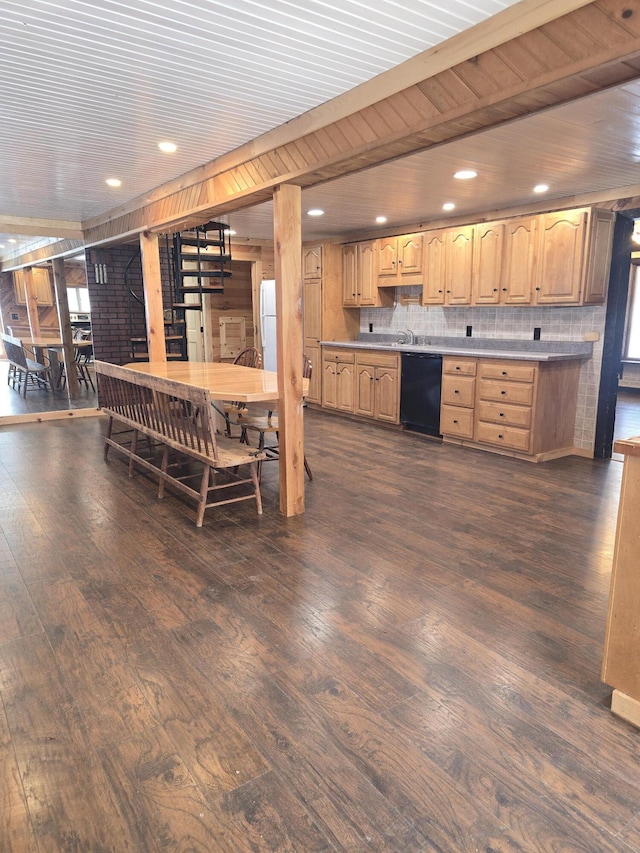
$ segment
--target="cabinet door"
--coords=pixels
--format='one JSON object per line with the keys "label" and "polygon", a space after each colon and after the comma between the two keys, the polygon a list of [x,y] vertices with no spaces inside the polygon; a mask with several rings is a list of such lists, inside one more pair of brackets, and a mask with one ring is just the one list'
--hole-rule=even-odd
{"label": "cabinet door", "polygon": [[18,270],[13,273],[14,295],[15,303],[18,305],[26,305],[26,296],[24,278],[24,270]]}
{"label": "cabinet door", "polygon": [[445,230],[438,230],[425,234],[424,277],[422,304],[444,304],[445,298]]}
{"label": "cabinet door", "polygon": [[303,272],[303,278],[319,278],[322,274],[322,246],[321,245],[303,248],[302,266]]}
{"label": "cabinet door", "polygon": [[472,291],[474,304],[497,304],[500,300],[500,289],[504,244],[504,223],[488,223],[475,226],[473,253],[473,276]]}
{"label": "cabinet door", "polygon": [[397,252],[398,270],[401,277],[417,273],[421,273],[423,268],[423,234],[411,234],[402,236],[397,238]]}
{"label": "cabinet door", "polygon": [[373,306],[377,304],[377,289],[375,259],[375,253],[376,245],[374,240],[369,242],[358,244],[357,283],[357,288],[359,303],[362,306]]}
{"label": "cabinet door", "polygon": [[394,237],[378,239],[377,266],[377,273],[378,277],[396,277],[397,273],[397,237]]}
{"label": "cabinet door", "polygon": [[337,401],[337,409],[344,411],[353,412],[354,408],[355,367],[353,363],[338,363],[337,372],[337,391],[336,395]]}
{"label": "cabinet door", "polygon": [[358,306],[357,290],[358,268],[358,245],[352,244],[343,247],[343,305],[349,307]]}
{"label": "cabinet door", "polygon": [[40,267],[32,267],[32,276],[34,292],[36,295],[38,305],[46,305],[51,306],[53,303],[51,283],[48,269]]}
{"label": "cabinet door", "polygon": [[473,244],[474,226],[466,226],[447,231],[445,271],[446,275],[446,303],[452,305],[466,305],[471,303],[473,258]]}
{"label": "cabinet door", "polygon": [[322,279],[309,279],[304,282],[303,293],[304,291],[303,311],[304,339],[310,343],[319,343],[322,337]]}
{"label": "cabinet door", "polygon": [[328,362],[323,362],[322,381],[322,404],[324,407],[337,409],[337,364],[333,362]]}
{"label": "cabinet door", "polygon": [[592,210],[591,214],[592,218],[589,241],[588,254],[588,264],[585,275],[584,291],[582,300],[583,304],[601,304],[605,303],[608,287],[615,216],[614,212],[603,210]]}
{"label": "cabinet door", "polygon": [[374,401],[375,393],[375,367],[370,365],[358,365],[356,375],[356,388],[355,413],[357,414],[374,417],[375,411],[375,405]]}
{"label": "cabinet door", "polygon": [[503,271],[502,279],[500,284],[501,294],[501,301],[505,304],[531,304],[531,293],[535,272],[535,254],[536,218],[530,217],[521,219],[509,220],[505,223],[505,245]]}
{"label": "cabinet door", "polygon": [[397,368],[376,367],[375,370],[375,405],[374,414],[377,419],[394,423],[399,423],[399,397],[400,385]]}
{"label": "cabinet door", "polygon": [[535,295],[535,304],[578,304],[584,264],[584,251],[588,213],[584,209],[541,215],[538,243]]}
{"label": "cabinet door", "polygon": [[309,383],[309,389],[306,398],[309,402],[321,404],[321,378],[322,374],[321,367],[321,349],[320,345],[309,344],[305,343],[304,348],[304,352],[311,361],[312,371]]}

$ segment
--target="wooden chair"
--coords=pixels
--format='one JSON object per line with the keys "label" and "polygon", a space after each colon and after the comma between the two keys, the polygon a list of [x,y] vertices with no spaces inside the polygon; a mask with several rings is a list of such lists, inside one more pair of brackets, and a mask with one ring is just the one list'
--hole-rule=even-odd
{"label": "wooden chair", "polygon": [[[251,410],[247,410],[247,414],[241,413],[236,421],[241,428],[240,442],[249,445],[249,433],[256,433],[258,441],[258,450],[265,454],[264,461],[275,460],[279,459],[278,430],[278,418],[277,411],[271,410],[267,411],[266,415],[252,415]],[[303,355],[303,378],[311,379],[312,363],[308,356]],[[309,481],[313,480],[313,475],[305,454],[304,459],[304,465]],[[275,443],[267,444],[265,437],[270,434],[275,435]],[[262,465],[262,459],[258,464],[258,476],[261,477]]]}
{"label": "wooden chair", "polygon": [[3,344],[9,363],[7,382],[20,393],[21,388],[25,399],[28,388],[34,388],[51,390],[49,364],[35,361],[28,357],[20,339],[3,333],[2,338]]}
{"label": "wooden chair", "polygon": [[[238,419],[239,414],[246,411],[246,405],[241,402],[224,402],[223,407],[223,414],[225,418],[225,429],[227,437],[232,437],[231,427],[235,425],[239,426]],[[258,369],[262,369],[262,356],[259,350],[255,347],[248,347],[243,350],[234,358],[233,363],[240,365]]]}

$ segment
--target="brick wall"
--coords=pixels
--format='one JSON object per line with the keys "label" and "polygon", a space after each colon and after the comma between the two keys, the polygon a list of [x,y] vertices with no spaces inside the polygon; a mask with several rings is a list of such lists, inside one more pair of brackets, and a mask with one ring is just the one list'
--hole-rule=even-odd
{"label": "brick wall", "polygon": [[[143,307],[129,293],[129,287],[142,299],[143,290],[140,251],[137,243],[98,250],[92,250],[87,253],[87,282],[91,307],[92,330],[95,358],[117,364],[124,364],[132,361],[130,337],[146,337]],[[160,254],[164,305],[171,306],[168,252],[161,239]],[[97,282],[95,264],[106,265],[107,284]]]}

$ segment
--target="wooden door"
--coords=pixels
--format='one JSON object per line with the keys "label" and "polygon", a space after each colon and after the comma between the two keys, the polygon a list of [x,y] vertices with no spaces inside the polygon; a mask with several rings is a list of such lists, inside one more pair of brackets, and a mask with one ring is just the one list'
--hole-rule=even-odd
{"label": "wooden door", "polygon": [[497,304],[500,300],[500,291],[504,243],[504,223],[486,223],[475,226],[473,253],[472,293],[474,304],[480,305],[487,304]]}
{"label": "wooden door", "polygon": [[308,279],[303,282],[304,301],[303,306],[303,351],[310,359],[312,363],[312,373],[307,400],[319,404],[321,400],[321,381],[322,377],[321,358],[321,349],[320,342],[322,338],[322,279]]}
{"label": "wooden door", "polygon": [[376,278],[375,255],[376,245],[375,241],[358,244],[357,281],[358,287],[357,287],[359,303],[362,306],[373,306],[377,304],[377,283]]}
{"label": "wooden door", "polygon": [[505,304],[530,304],[533,283],[535,275],[535,255],[537,224],[537,217],[528,217],[519,219],[507,220],[505,224],[505,246],[502,278],[500,286],[501,292],[501,301]]}
{"label": "wooden door", "polygon": [[541,215],[539,228],[535,293],[535,303],[540,305],[549,304],[579,304],[580,290],[583,272],[588,212],[583,209]]}
{"label": "wooden door", "polygon": [[422,304],[444,304],[445,298],[445,238],[447,233],[445,229],[429,232],[425,236],[424,273]]}
{"label": "wooden door", "polygon": [[371,417],[374,417],[375,411],[375,369],[372,365],[364,364],[358,366],[356,370],[355,413]]}
{"label": "wooden door", "polygon": [[375,372],[375,416],[377,419],[393,423],[399,423],[399,411],[400,385],[398,372],[398,368],[376,367]]}
{"label": "wooden door", "polygon": [[343,246],[343,305],[347,307],[353,307],[358,305],[358,248],[357,244]]}
{"label": "wooden door", "polygon": [[304,279],[311,278],[320,278],[322,274],[322,245],[303,248],[303,256],[302,260],[303,276]]}
{"label": "wooden door", "polygon": [[474,226],[465,226],[447,231],[445,272],[446,276],[446,303],[452,305],[467,305],[471,303],[473,259],[473,246]]}

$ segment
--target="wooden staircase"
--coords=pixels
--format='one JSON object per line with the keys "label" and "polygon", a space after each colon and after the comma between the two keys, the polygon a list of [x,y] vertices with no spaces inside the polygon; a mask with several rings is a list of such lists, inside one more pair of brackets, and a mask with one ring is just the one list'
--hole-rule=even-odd
{"label": "wooden staircase", "polygon": [[[173,234],[171,246],[167,237],[166,252],[170,259],[171,277],[170,308],[165,309],[165,335],[167,359],[188,360],[187,335],[187,312],[203,310],[205,293],[223,293],[225,279],[232,276],[229,267],[231,260],[230,243],[227,224],[210,222],[189,231]],[[128,269],[125,269],[125,278],[129,295],[131,360],[148,360],[148,355],[144,309],[144,300],[127,281]]]}

